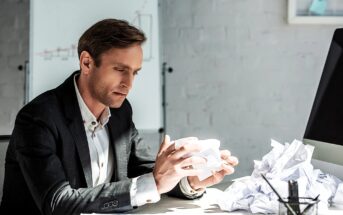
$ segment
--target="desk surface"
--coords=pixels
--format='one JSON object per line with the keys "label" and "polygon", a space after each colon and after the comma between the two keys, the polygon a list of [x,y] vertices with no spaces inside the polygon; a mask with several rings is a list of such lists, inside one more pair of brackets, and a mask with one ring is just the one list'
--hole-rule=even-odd
{"label": "desk surface", "polygon": [[[215,204],[216,198],[216,194],[220,191],[218,189],[223,190],[224,186],[218,186],[219,189],[215,188],[207,188],[207,192],[202,198],[194,200],[184,200],[176,198],[169,197],[164,194],[161,199],[158,203],[152,204],[148,204],[140,207],[134,210],[128,212],[127,214],[188,214],[226,214],[241,215],[252,214],[246,211],[239,211],[229,212],[220,210],[219,205]],[[343,215],[343,209],[331,208],[327,212],[322,214],[339,215]]]}
{"label": "desk surface", "polygon": [[[185,200],[169,197],[164,195],[158,203],[154,204],[148,204],[141,207],[128,213],[131,214],[166,214],[164,213],[171,214],[226,214],[241,215],[252,214],[246,211],[239,211],[229,212],[220,210],[219,205],[215,204],[216,194],[219,190],[215,188],[208,188],[206,194],[202,198],[194,200]],[[334,215],[343,215],[343,209],[331,208],[326,212],[322,214],[329,215],[327,214]]]}
{"label": "desk surface", "polygon": [[[218,190],[219,189],[213,188],[208,188],[206,194],[202,198],[194,200],[184,200],[170,197],[163,195],[161,199],[158,203],[154,204],[148,204],[128,213],[135,214],[166,214],[164,213],[173,214],[203,214],[207,213],[214,214],[226,214],[229,212],[222,211],[215,203],[215,196]],[[237,211],[235,212],[230,212],[230,214],[242,215],[243,214],[250,214],[245,211]]]}

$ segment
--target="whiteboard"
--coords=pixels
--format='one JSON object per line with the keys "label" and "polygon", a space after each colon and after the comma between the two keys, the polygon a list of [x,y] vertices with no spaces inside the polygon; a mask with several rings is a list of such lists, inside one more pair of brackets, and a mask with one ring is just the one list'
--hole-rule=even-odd
{"label": "whiteboard", "polygon": [[161,84],[159,56],[158,5],[158,0],[32,0],[30,3],[30,55],[29,88],[29,101],[38,95],[45,91],[56,87],[62,83],[72,72],[79,69],[77,50],[77,44],[79,38],[85,30],[98,21],[107,18],[125,19],[145,32],[147,40],[143,47],[144,58],[142,68],[138,76],[136,76],[133,87],[128,97],[133,109],[133,119],[138,129],[147,130],[155,130],[161,128],[162,120]]}

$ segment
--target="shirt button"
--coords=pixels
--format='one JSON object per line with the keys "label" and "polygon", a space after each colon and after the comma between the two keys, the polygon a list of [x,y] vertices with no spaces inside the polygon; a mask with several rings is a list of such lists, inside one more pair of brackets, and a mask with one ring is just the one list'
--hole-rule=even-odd
{"label": "shirt button", "polygon": [[105,166],[103,165],[105,164],[101,163],[101,167]]}
{"label": "shirt button", "polygon": [[151,199],[147,199],[146,201],[147,203],[151,203],[153,201]]}
{"label": "shirt button", "polygon": [[96,122],[94,121],[91,122],[92,125],[96,125]]}

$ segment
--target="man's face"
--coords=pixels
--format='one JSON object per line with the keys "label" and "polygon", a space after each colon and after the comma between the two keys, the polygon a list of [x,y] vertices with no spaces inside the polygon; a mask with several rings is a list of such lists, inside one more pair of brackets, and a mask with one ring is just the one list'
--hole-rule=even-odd
{"label": "man's face", "polygon": [[140,69],[142,64],[142,55],[143,57],[142,49],[140,45],[135,45],[128,48],[119,49],[115,48],[111,49],[104,53],[100,57],[100,66],[97,67],[95,66],[91,69],[88,84],[89,90],[91,94],[92,98],[103,104],[112,108],[119,108],[128,94],[132,87],[133,82],[135,76]]}

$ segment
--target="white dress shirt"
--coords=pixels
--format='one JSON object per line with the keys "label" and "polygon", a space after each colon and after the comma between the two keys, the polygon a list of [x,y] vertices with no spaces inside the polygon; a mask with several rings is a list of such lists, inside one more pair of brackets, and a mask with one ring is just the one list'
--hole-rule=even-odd
{"label": "white dress shirt", "polygon": [[74,77],[74,84],[78,102],[80,108],[83,121],[85,128],[88,144],[90,155],[92,175],[93,186],[96,186],[100,184],[110,182],[113,172],[113,152],[110,148],[107,124],[110,116],[111,116],[110,111],[108,107],[104,110],[99,118],[99,122],[89,109],[81,96],[76,83],[76,77]]}
{"label": "white dress shirt", "polygon": [[[88,144],[90,155],[92,175],[93,187],[103,183],[107,183],[110,182],[114,170],[113,163],[114,161],[113,150],[109,141],[109,133],[107,124],[111,115],[109,107],[106,107],[104,111],[101,114],[98,120],[89,109],[85,103],[78,89],[76,81],[78,75],[74,75],[74,85],[78,102],[85,128]],[[158,192],[154,178],[152,173],[148,173],[132,179],[132,185],[130,189],[131,206],[140,206],[149,203],[154,203],[160,201],[160,195]],[[187,178],[182,179],[180,184],[181,190],[185,195],[201,195],[204,190],[196,191],[191,188],[188,182]]]}

